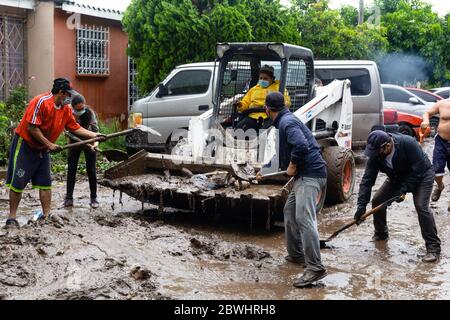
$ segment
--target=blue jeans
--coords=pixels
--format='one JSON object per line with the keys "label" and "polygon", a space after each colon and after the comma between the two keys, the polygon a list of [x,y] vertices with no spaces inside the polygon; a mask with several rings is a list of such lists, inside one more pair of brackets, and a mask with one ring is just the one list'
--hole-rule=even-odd
{"label": "blue jeans", "polygon": [[287,252],[291,257],[299,259],[305,259],[306,265],[306,269],[315,272],[325,270],[321,261],[319,233],[318,232],[316,212],[317,199],[321,191],[326,186],[327,178],[300,177],[295,180],[293,188],[287,199],[284,209],[284,217]]}

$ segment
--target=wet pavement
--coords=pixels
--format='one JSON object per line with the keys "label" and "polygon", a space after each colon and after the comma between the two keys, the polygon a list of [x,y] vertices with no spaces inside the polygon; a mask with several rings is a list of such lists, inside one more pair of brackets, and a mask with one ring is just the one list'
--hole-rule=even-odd
{"label": "wet pavement", "polygon": [[[306,289],[298,289],[292,286],[293,281],[304,269],[284,260],[285,250],[283,229],[270,232],[241,230],[219,222],[198,224],[188,212],[179,217],[166,210],[162,219],[157,208],[146,204],[143,212],[141,203],[123,194],[121,206],[117,192],[113,203],[112,190],[99,186],[100,209],[90,210],[88,183],[84,180],[77,183],[75,191],[75,207],[71,209],[61,208],[65,191],[65,182],[55,182],[53,197],[54,218],[40,225],[26,225],[27,221],[40,206],[36,191],[26,191],[20,207],[21,230],[8,232],[0,229],[0,299],[450,299],[450,214],[446,211],[450,196],[450,188],[445,189],[439,201],[432,205],[442,245],[442,257],[436,264],[423,264],[417,255],[426,253],[411,195],[402,203],[395,203],[388,209],[389,241],[378,243],[372,242],[373,227],[371,220],[346,230],[330,243],[333,248],[322,250],[323,262],[330,274],[316,286]],[[364,168],[358,166],[355,193],[348,203],[325,208],[318,219],[321,238],[325,238],[342,225],[352,220],[358,186]],[[8,210],[7,189],[0,187],[1,221],[3,225]],[[425,147],[429,154],[433,146],[429,141]],[[385,180],[380,176],[373,191]]]}

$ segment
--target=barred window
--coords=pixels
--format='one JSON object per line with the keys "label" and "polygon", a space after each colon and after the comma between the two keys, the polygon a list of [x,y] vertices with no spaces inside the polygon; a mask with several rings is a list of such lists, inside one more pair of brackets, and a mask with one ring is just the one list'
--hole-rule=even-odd
{"label": "barred window", "polygon": [[131,107],[135,101],[137,101],[140,97],[140,95],[138,87],[136,83],[137,73],[137,66],[135,61],[130,57],[128,58],[129,64],[129,69],[128,90],[129,96],[128,94],[129,101],[129,105],[130,109]]}
{"label": "barred window", "polygon": [[110,69],[110,51],[109,47],[110,39],[110,32],[109,28],[83,25],[77,28],[77,74],[82,75],[109,75]]}

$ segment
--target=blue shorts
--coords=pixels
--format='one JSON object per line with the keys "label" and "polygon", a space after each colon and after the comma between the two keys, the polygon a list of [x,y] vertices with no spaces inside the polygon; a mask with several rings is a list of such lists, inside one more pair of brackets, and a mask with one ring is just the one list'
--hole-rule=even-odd
{"label": "blue shorts", "polygon": [[6,186],[12,190],[19,193],[23,192],[29,181],[31,180],[34,189],[51,190],[50,157],[48,152],[40,151],[30,148],[26,142],[19,136],[16,133],[13,138],[10,150],[7,175]]}
{"label": "blue shorts", "polygon": [[435,135],[435,145],[433,153],[433,164],[436,176],[444,176],[445,172],[446,165],[450,171],[450,141],[444,140],[439,135]]}

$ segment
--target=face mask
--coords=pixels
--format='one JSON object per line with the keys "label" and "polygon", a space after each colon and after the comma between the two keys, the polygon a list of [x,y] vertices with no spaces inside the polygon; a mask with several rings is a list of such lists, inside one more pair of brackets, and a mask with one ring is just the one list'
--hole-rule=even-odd
{"label": "face mask", "polygon": [[78,110],[73,109],[73,113],[77,116],[79,116],[83,115],[86,111],[86,110],[84,107],[83,109],[78,111]]}
{"label": "face mask", "polygon": [[259,80],[258,84],[263,88],[265,88],[269,87],[270,84],[269,81],[265,80]]}
{"label": "face mask", "polygon": [[63,100],[61,105],[67,105],[71,103],[71,99],[72,98],[68,97]]}

